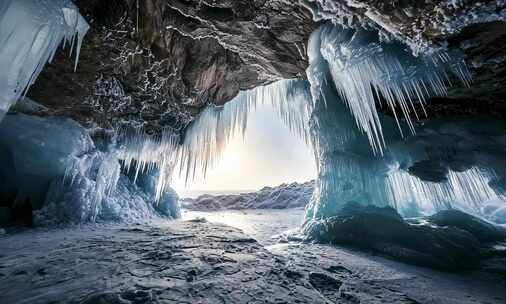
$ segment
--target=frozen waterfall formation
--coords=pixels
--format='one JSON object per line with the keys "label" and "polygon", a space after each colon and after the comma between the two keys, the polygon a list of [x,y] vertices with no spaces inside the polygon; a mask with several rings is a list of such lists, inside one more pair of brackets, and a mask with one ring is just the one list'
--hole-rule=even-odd
{"label": "frozen waterfall formation", "polygon": [[[422,111],[418,115],[422,117],[424,101],[431,96],[444,95],[448,84],[459,80],[469,85],[470,79],[462,59],[456,54],[441,52],[415,57],[403,46],[395,42],[381,41],[377,32],[363,29],[353,30],[326,24],[311,36],[309,52],[311,63],[308,73],[314,105],[311,118],[311,129],[315,153],[318,160],[319,177],[316,194],[308,211],[308,220],[336,215],[347,202],[357,202],[364,205],[391,206],[406,216],[421,214],[430,214],[442,209],[459,208],[474,214],[485,215],[494,220],[504,221],[501,214],[505,206],[503,197],[504,163],[501,156],[504,152],[503,123],[490,121],[446,119],[442,120],[433,119],[416,124],[417,109]],[[391,115],[386,115],[377,111],[378,106],[386,109]]]}

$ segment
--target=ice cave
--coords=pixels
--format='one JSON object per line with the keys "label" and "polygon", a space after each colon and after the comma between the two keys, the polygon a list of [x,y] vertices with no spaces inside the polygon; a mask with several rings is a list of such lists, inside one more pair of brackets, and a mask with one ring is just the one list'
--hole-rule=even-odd
{"label": "ice cave", "polygon": [[2,303],[425,303],[506,303],[506,48],[506,0],[398,0],[384,1],[362,0],[0,0],[0,288]]}

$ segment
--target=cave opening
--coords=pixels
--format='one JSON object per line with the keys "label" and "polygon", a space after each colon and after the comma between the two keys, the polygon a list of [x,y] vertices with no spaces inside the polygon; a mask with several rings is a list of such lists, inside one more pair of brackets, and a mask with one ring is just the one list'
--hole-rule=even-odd
{"label": "cave opening", "polygon": [[[506,123],[496,108],[506,58],[500,48],[506,11],[504,1],[491,1],[476,6],[457,1],[417,4],[405,0],[395,6],[369,1],[227,1],[116,0],[111,2],[59,0],[4,0],[0,2],[0,71],[0,119],[0,291],[9,303],[315,303],[366,303],[380,301],[392,303],[446,303],[453,296],[456,303],[503,303],[505,298],[503,283],[506,230]],[[468,105],[487,100],[492,114]],[[40,90],[28,91],[34,82]],[[464,30],[477,23],[475,30]]]}

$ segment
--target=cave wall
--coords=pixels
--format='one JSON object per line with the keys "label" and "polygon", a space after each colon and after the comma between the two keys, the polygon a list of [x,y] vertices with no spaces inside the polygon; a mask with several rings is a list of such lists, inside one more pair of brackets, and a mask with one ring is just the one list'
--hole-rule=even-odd
{"label": "cave wall", "polygon": [[235,97],[239,91],[285,78],[304,77],[304,70],[307,65],[305,44],[314,27],[309,11],[294,4],[288,4],[283,1],[173,1],[151,0],[141,1],[125,0],[103,1],[74,1],[91,26],[82,48],[78,70],[74,73],[69,57],[64,50],[59,51],[53,63],[47,65],[43,73],[29,91],[31,97],[49,108],[44,114],[70,117],[88,127],[97,127],[109,129],[127,126],[141,126],[149,133],[157,133],[166,128],[178,131],[184,129],[207,104],[221,105]]}
{"label": "cave wall", "polygon": [[[71,117],[87,127],[96,127],[109,129],[128,126],[142,127],[151,135],[167,128],[182,132],[207,103],[221,105],[235,97],[238,92],[285,78],[305,78],[305,70],[308,66],[307,43],[309,36],[323,20],[354,26],[376,27],[392,39],[399,39],[416,52],[450,46],[462,49],[474,77],[474,84],[472,90],[459,85],[451,89],[449,97],[429,104],[428,111],[437,115],[464,111],[504,118],[506,111],[504,104],[504,42],[506,38],[505,5],[498,1],[462,1],[454,2],[404,0],[387,2],[374,0],[334,1],[303,0],[297,1],[264,1],[242,0],[238,1],[128,0],[76,0],[75,2],[91,26],[84,43],[78,70],[74,73],[67,52],[60,51],[53,62],[47,66],[28,94],[49,108],[43,115],[54,115]],[[458,103],[465,101],[465,111]]]}

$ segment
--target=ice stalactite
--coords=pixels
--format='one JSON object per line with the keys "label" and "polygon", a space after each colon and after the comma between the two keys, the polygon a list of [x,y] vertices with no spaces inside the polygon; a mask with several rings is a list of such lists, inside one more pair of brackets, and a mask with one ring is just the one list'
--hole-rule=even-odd
{"label": "ice stalactite", "polygon": [[33,209],[34,221],[35,225],[50,225],[104,221],[129,221],[136,222],[152,220],[161,217],[179,218],[179,204],[177,195],[168,187],[156,197],[156,181],[161,172],[155,168],[131,174],[125,171],[126,160],[120,158],[123,152],[118,149],[117,139],[107,140],[99,138],[92,140],[88,131],[73,120],[54,117],[41,117],[12,112],[7,114],[5,118],[0,124],[0,179],[0,197],[15,195],[14,204],[21,203]]}
{"label": "ice stalactite", "polygon": [[415,130],[410,114],[424,115],[415,111],[414,103],[419,102],[423,106],[426,99],[432,96],[445,96],[447,91],[446,87],[451,83],[449,73],[456,75],[464,84],[469,85],[471,81],[466,66],[460,56],[454,55],[450,56],[447,52],[440,51],[427,56],[423,55],[415,57],[407,47],[395,41],[382,41],[378,31],[361,28],[349,29],[339,26],[328,24],[321,27],[313,36],[319,35],[319,39],[312,38],[313,43],[318,43],[317,50],[328,63],[333,81],[339,93],[353,115],[359,128],[366,134],[374,152],[382,154],[385,146],[382,128],[377,110],[377,103],[383,101],[394,112],[401,135],[403,131],[396,113],[399,108],[412,134]]}
{"label": "ice stalactite", "polygon": [[[441,120],[429,119],[421,126],[413,124],[408,118],[412,102],[423,102],[428,96],[445,93],[443,81],[447,80],[446,68],[453,69],[467,85],[468,79],[462,61],[435,54],[437,60],[416,58],[405,52],[396,42],[391,45],[385,42],[370,43],[374,38],[374,32],[367,33],[326,24],[310,38],[309,49],[310,66],[307,71],[313,103],[310,123],[313,146],[317,160],[318,178],[315,192],[306,214],[309,221],[339,215],[342,208],[351,202],[363,205],[392,206],[404,215],[429,214],[442,209],[456,208],[486,217],[483,207],[490,201],[506,206],[504,190],[494,185],[494,181],[503,181],[506,164],[502,155],[506,152],[501,144],[504,125],[500,123],[452,119]],[[406,116],[403,120],[377,112],[376,102],[385,98],[394,111],[399,105]],[[404,133],[404,139],[399,130],[411,129],[412,133]],[[446,64],[434,65],[445,57]]]}
{"label": "ice stalactite", "polygon": [[207,170],[217,162],[222,154],[229,140],[236,136],[242,136],[247,126],[248,116],[254,110],[256,106],[264,103],[272,105],[279,117],[294,134],[309,143],[308,125],[310,108],[310,98],[306,81],[286,80],[277,82],[267,86],[241,92],[237,97],[223,106],[210,106],[206,108],[186,131],[183,138],[168,130],[161,135],[156,137],[144,135],[141,129],[131,132],[120,131],[118,138],[118,156],[124,163],[125,169],[134,171],[136,177],[139,172],[155,168],[160,172],[157,184],[157,200],[170,185],[172,174],[178,174],[188,181],[198,176],[205,177]]}
{"label": "ice stalactite", "polygon": [[126,171],[134,170],[134,181],[136,181],[139,175],[146,171],[158,170],[158,180],[156,184],[156,201],[160,199],[164,192],[170,189],[170,181],[175,164],[180,140],[179,136],[169,130],[165,131],[159,136],[149,136],[144,134],[140,128],[133,131],[129,130],[119,131],[117,135],[117,144],[116,149],[118,158],[121,160]]}
{"label": "ice stalactite", "polygon": [[69,45],[69,53],[75,52],[75,68],[76,70],[83,39],[88,30],[89,26],[71,0],[5,0],[0,3],[0,66],[2,70],[0,77],[0,120],[14,103],[26,92],[39,75],[46,63],[52,60],[59,45],[63,42],[63,46]]}

